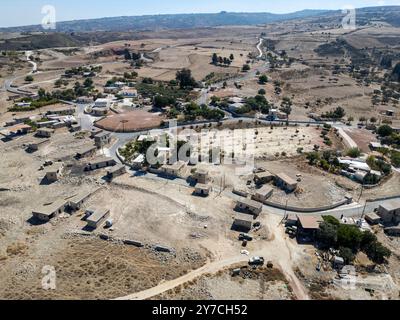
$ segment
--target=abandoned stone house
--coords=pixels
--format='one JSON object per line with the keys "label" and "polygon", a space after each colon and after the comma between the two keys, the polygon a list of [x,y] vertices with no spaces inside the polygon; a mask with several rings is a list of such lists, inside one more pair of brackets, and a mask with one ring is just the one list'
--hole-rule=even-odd
{"label": "abandoned stone house", "polygon": [[161,171],[166,175],[174,177],[179,177],[183,175],[185,171],[186,167],[186,163],[182,161],[178,161],[173,164],[168,164],[164,165],[161,167]]}
{"label": "abandoned stone house", "polygon": [[261,171],[263,172],[259,172],[254,175],[254,180],[257,185],[261,185],[266,184],[274,180],[274,175],[268,171]]}
{"label": "abandoned stone house", "polygon": [[118,165],[117,165],[107,171],[107,177],[111,179],[113,179],[117,177],[126,173],[126,169],[125,165],[120,164]]}
{"label": "abandoned stone house", "polygon": [[253,221],[253,217],[247,214],[239,213],[235,213],[235,219],[234,217],[233,227],[234,229],[239,231],[248,232],[252,229]]}
{"label": "abandoned stone house", "polygon": [[27,148],[26,150],[29,152],[35,152],[39,150],[39,147],[43,146],[49,143],[50,141],[50,139],[45,139],[47,140],[42,140],[30,143]]}
{"label": "abandoned stone house", "polygon": [[50,204],[46,204],[32,211],[32,215],[36,218],[42,221],[46,222],[60,214],[65,210],[68,205],[68,201],[64,200],[59,200]]}
{"label": "abandoned stone house", "polygon": [[49,138],[53,135],[55,131],[54,129],[46,128],[39,128],[36,132],[36,136],[39,137],[45,138]]}
{"label": "abandoned stone house", "polygon": [[252,200],[264,203],[267,199],[271,197],[273,193],[273,188],[267,185],[266,185],[261,188],[262,189],[256,190],[256,191],[254,195],[252,196]]}
{"label": "abandoned stone house", "polygon": [[107,132],[101,132],[94,136],[94,139],[96,147],[101,148],[106,145],[110,143],[111,141],[111,133]]}
{"label": "abandoned stone house", "polygon": [[94,139],[95,136],[103,132],[103,130],[98,128],[92,128],[90,132],[90,138],[93,139]]}
{"label": "abandoned stone house", "polygon": [[115,166],[116,165],[116,161],[114,159],[106,157],[102,158],[99,158],[93,161],[88,163],[85,167],[85,169],[86,171],[95,170],[111,166]]}
{"label": "abandoned stone house", "polygon": [[84,147],[77,152],[76,154],[76,158],[79,159],[86,158],[84,157],[89,157],[95,154],[97,150],[96,146],[86,146],[88,147]]}
{"label": "abandoned stone house", "polygon": [[247,199],[240,199],[242,200],[238,200],[236,204],[236,208],[238,211],[245,212],[251,214],[255,216],[259,216],[259,215],[262,211],[263,205],[260,203],[253,200]]}
{"label": "abandoned stone house", "polygon": [[379,206],[378,210],[378,214],[381,218],[384,224],[392,224],[396,225],[400,223],[400,200],[394,199],[393,199]]}
{"label": "abandoned stone house", "polygon": [[61,176],[62,176],[64,169],[64,164],[62,163],[56,163],[49,167],[47,169],[44,178],[46,181],[51,183],[54,182],[58,181]]}
{"label": "abandoned stone house", "polygon": [[198,183],[203,184],[207,184],[209,181],[209,175],[208,171],[200,169],[193,174],[193,179]]}
{"label": "abandoned stone house", "polygon": [[293,179],[284,173],[280,173],[276,175],[275,180],[276,185],[280,188],[288,192],[292,192],[296,190],[298,183]]}
{"label": "abandoned stone house", "polygon": [[92,194],[92,192],[80,192],[80,193],[76,195],[69,199],[69,208],[74,211],[80,210],[85,202],[89,199]]}
{"label": "abandoned stone house", "polygon": [[110,215],[110,210],[108,209],[96,209],[93,214],[88,217],[86,221],[87,221],[87,225],[89,228],[96,229],[102,225]]}
{"label": "abandoned stone house", "polygon": [[207,184],[197,183],[195,187],[195,189],[194,194],[200,196],[207,196],[209,195],[211,190],[211,186]]}

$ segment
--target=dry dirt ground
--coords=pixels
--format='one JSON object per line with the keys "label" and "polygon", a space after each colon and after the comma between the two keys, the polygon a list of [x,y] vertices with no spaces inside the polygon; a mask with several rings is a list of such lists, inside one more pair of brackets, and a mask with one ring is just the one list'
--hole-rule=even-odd
{"label": "dry dirt ground", "polygon": [[[182,275],[191,269],[201,266],[202,262],[201,256],[198,260],[187,259],[191,252],[178,252],[176,258],[172,255],[156,253],[148,249],[141,249],[101,240],[67,236],[63,236],[57,241],[50,242],[42,240],[43,236],[37,235],[37,239],[25,244],[20,244],[17,251],[16,245],[7,247],[8,259],[1,262],[0,272],[1,276],[0,297],[6,299],[111,299],[133,292],[140,291],[152,287],[165,280],[170,280]],[[56,290],[44,290],[42,286],[43,266],[54,266],[56,273]],[[47,244],[46,253],[41,248]]]}
{"label": "dry dirt ground", "polygon": [[96,121],[96,126],[112,132],[123,132],[124,130],[130,132],[144,130],[159,127],[163,119],[163,117],[158,113],[153,113],[143,110],[136,110],[134,111],[130,111],[118,114],[114,114],[107,117],[97,122]]}
{"label": "dry dirt ground", "polygon": [[236,276],[232,276],[233,267],[227,270],[223,270],[213,275],[209,274],[193,281],[180,286],[172,290],[153,298],[153,299],[172,300],[289,300],[294,299],[292,291],[284,275],[277,269],[269,269],[265,268],[253,270],[247,266],[239,265],[237,267],[242,267],[241,275]]}

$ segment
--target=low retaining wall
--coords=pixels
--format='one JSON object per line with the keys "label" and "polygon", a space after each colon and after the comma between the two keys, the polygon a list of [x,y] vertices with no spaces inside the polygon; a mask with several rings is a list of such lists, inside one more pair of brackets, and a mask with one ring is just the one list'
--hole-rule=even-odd
{"label": "low retaining wall", "polygon": [[377,198],[367,199],[366,202],[373,202],[382,201],[394,199],[400,198],[400,194],[398,195],[390,196]]}
{"label": "low retaining wall", "polygon": [[340,202],[329,205],[312,208],[305,208],[290,206],[286,206],[282,204],[278,204],[273,202],[267,201],[264,202],[265,205],[284,210],[303,213],[311,213],[325,211],[331,210],[337,208],[346,204],[350,204],[352,202],[348,200],[350,199],[345,199],[341,201]]}

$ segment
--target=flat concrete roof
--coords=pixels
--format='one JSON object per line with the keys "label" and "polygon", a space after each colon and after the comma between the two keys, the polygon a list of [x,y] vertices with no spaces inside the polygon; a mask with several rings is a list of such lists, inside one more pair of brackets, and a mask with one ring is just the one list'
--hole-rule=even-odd
{"label": "flat concrete roof", "polygon": [[289,185],[293,185],[297,184],[297,182],[286,174],[284,173],[280,173],[276,175],[276,177],[283,181],[287,184]]}
{"label": "flat concrete roof", "polygon": [[96,223],[100,220],[111,211],[108,209],[96,209],[94,213],[87,219],[87,222],[91,222]]}
{"label": "flat concrete roof", "polygon": [[195,187],[197,189],[205,190],[209,190],[210,189],[210,185],[197,183]]}
{"label": "flat concrete roof", "polygon": [[254,220],[252,216],[247,214],[241,213],[235,213],[235,220],[240,220],[253,223]]}
{"label": "flat concrete roof", "polygon": [[75,204],[80,202],[91,196],[92,192],[81,192],[69,199],[70,202],[75,203]]}
{"label": "flat concrete roof", "polygon": [[88,152],[90,152],[98,149],[97,148],[96,146],[86,146],[88,147],[83,147],[76,153],[79,154],[84,154]]}
{"label": "flat concrete roof", "polygon": [[261,195],[267,195],[274,190],[273,189],[273,188],[267,185],[266,185],[261,188],[257,190],[256,189],[256,194]]}
{"label": "flat concrete roof", "polygon": [[381,207],[388,211],[392,211],[400,209],[400,199],[395,199],[388,201],[381,205]]}
{"label": "flat concrete roof", "polygon": [[318,217],[310,216],[298,216],[298,220],[303,229],[319,229],[319,223],[323,221],[322,218]]}
{"label": "flat concrete roof", "polygon": [[239,200],[238,199],[237,203],[244,204],[247,206],[254,208],[257,208],[262,209],[263,205],[260,203],[256,201],[250,199],[244,198]]}
{"label": "flat concrete roof", "polygon": [[43,205],[40,207],[34,210],[32,210],[32,213],[38,213],[40,214],[49,216],[60,209],[60,208],[65,206],[68,202],[67,200],[58,200],[48,205]]}
{"label": "flat concrete roof", "polygon": [[125,169],[125,165],[119,164],[113,167],[108,170],[108,173],[114,173],[119,171],[120,170]]}
{"label": "flat concrete roof", "polygon": [[87,164],[90,165],[96,164],[112,161],[116,161],[113,158],[109,157],[105,157],[103,158],[99,158],[94,160]]}

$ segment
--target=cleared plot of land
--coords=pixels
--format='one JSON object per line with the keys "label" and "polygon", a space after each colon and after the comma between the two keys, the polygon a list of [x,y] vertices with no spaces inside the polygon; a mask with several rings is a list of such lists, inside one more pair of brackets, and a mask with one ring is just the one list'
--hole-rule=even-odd
{"label": "cleared plot of land", "polygon": [[[149,250],[120,245],[100,240],[75,237],[67,237],[57,249],[49,248],[50,254],[43,256],[36,256],[27,263],[26,260],[29,249],[24,253],[19,252],[14,260],[22,263],[14,268],[7,267],[0,270],[1,275],[0,298],[5,299],[70,299],[74,300],[83,299],[111,299],[130,293],[144,290],[153,287],[163,280],[170,280],[183,275],[192,268],[200,267],[202,263],[201,258],[197,263],[193,261],[185,261],[185,253],[178,258],[168,254],[157,254]],[[42,285],[43,275],[41,271],[44,266],[54,266],[56,273],[56,290],[43,290]]]}
{"label": "cleared plot of land", "polygon": [[207,275],[172,290],[154,298],[155,299],[170,300],[168,299],[179,300],[293,300],[293,295],[291,289],[284,275],[278,269],[263,269],[253,270],[245,266],[242,270],[240,275],[232,277],[232,269],[221,271],[214,275]]}
{"label": "cleared plot of land", "polygon": [[[254,156],[254,158],[273,159],[282,155],[286,157],[294,156],[298,154],[298,149],[301,148],[303,152],[308,152],[312,151],[315,145],[324,146],[319,129],[312,127],[259,127],[261,128],[247,129],[223,130],[207,130],[195,136],[192,145],[194,150],[199,149],[207,151],[212,148],[220,147],[229,156],[233,151],[237,154],[244,153],[248,156]],[[186,136],[181,132],[180,137],[185,138]]]}
{"label": "cleared plot of land", "polygon": [[127,112],[119,114],[114,114],[107,117],[97,122],[96,121],[96,126],[112,132],[131,132],[149,129],[155,128],[159,127],[163,119],[163,117],[158,113],[154,113],[148,112],[144,110],[134,110],[136,111]]}

